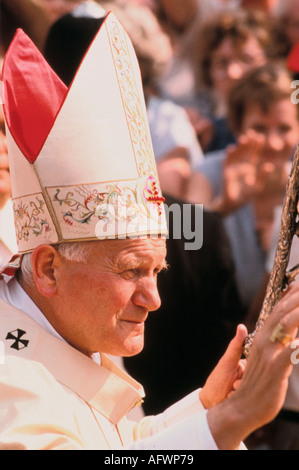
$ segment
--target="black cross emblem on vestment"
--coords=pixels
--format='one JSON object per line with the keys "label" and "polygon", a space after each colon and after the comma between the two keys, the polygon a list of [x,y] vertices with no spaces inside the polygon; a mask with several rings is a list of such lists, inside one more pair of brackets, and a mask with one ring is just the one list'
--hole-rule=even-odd
{"label": "black cross emblem on vestment", "polygon": [[19,350],[26,348],[28,346],[29,340],[21,339],[26,333],[26,332],[20,329],[16,329],[8,333],[5,339],[8,340],[14,340],[14,342],[10,347],[14,349]]}

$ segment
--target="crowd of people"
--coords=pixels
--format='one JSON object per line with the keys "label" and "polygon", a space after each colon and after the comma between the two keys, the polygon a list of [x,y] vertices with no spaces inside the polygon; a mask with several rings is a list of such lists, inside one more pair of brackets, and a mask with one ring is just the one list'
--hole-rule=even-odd
{"label": "crowd of people", "polygon": [[[166,207],[190,205],[192,227],[199,205],[203,205],[202,224],[203,246],[195,251],[185,249],[186,237],[175,238],[172,224],[168,225],[167,254],[168,269],[161,270],[163,249],[159,244],[150,246],[160,271],[157,281],[161,304],[152,296],[153,310],[158,310],[147,319],[144,335],[145,345],[138,355],[128,353],[126,349],[108,348],[107,353],[145,387],[146,399],[139,411],[138,420],[143,424],[144,414],[158,414],[205,383],[200,401],[208,409],[207,389],[213,396],[210,373],[214,369],[218,380],[219,358],[223,355],[239,324],[252,328],[258,318],[273,260],[281,211],[293,157],[299,141],[299,106],[291,98],[299,69],[299,0],[28,0],[2,0],[0,51],[2,61],[9,50],[17,28],[22,28],[59,78],[61,95],[78,79],[77,70],[84,61],[108,11],[114,13],[132,41],[140,69],[148,122],[159,180]],[[299,448],[299,373],[295,366],[289,380],[289,388],[271,420],[265,419],[251,425],[240,435],[249,449],[271,449],[295,450]],[[1,109],[0,150],[0,269],[18,252],[17,244],[24,242],[14,235],[13,210],[4,117]],[[34,258],[37,279],[44,290],[37,291],[20,275],[21,284],[34,300],[56,321],[51,309],[63,305],[64,296],[51,304],[46,290],[54,289],[49,279],[46,287],[46,265],[54,251],[40,251]],[[70,226],[73,222],[71,212],[79,207],[72,194],[63,197],[58,190],[55,200],[70,207],[64,216]],[[226,429],[215,425],[217,416],[210,412],[209,424],[218,447],[225,446],[218,434]],[[234,347],[240,352],[245,333],[238,328]],[[223,405],[224,417],[226,412],[224,391],[221,399],[215,398],[216,407]],[[81,334],[75,327],[70,336],[72,344],[77,344],[72,335],[76,333],[81,341]],[[90,123],[80,122],[82,137]],[[107,244],[107,251],[115,256],[114,249]],[[161,438],[168,445],[171,435]],[[254,354],[255,366],[257,375],[258,357]],[[296,262],[296,242],[292,258]],[[3,426],[0,421],[0,446]],[[246,378],[244,387],[252,385]],[[179,439],[176,430],[172,439]],[[87,253],[88,259],[92,261],[92,253]],[[297,332],[292,323],[294,339]],[[131,246],[139,250],[138,244]]]}

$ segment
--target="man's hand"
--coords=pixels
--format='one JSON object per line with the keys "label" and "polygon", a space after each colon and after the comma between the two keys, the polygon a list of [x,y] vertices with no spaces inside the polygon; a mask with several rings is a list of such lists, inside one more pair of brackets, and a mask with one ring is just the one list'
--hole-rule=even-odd
{"label": "man's hand", "polygon": [[[292,350],[291,346],[292,342],[297,336],[299,323],[299,283],[292,285],[284,297],[275,307],[261,330],[256,334],[243,376],[241,383],[237,390],[225,400],[208,410],[208,422],[213,436],[220,449],[236,449],[242,440],[249,436],[252,432],[273,420],[283,406],[288,386],[288,380],[293,368],[291,361]],[[285,332],[289,336],[287,345],[278,341],[271,342],[270,337],[279,323]]]}
{"label": "man's hand", "polygon": [[244,341],[247,335],[247,328],[243,325],[239,325],[237,329],[236,335],[230,343],[225,353],[207,380],[205,385],[200,392],[200,399],[205,408],[208,409],[220,403],[238,388],[244,372],[246,361],[241,359]]}
{"label": "man's hand", "polygon": [[263,136],[256,133],[251,130],[246,134],[241,136],[237,144],[228,147],[223,172],[223,205],[226,209],[228,213],[237,209],[252,200],[262,189],[264,182],[260,177],[259,172],[265,140]]}

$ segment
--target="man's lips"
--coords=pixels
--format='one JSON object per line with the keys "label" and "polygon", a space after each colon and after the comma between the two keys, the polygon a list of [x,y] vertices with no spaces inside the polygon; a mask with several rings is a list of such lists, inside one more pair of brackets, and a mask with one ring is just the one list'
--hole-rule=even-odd
{"label": "man's lips", "polygon": [[145,322],[148,316],[148,314],[145,315],[141,317],[129,318],[121,318],[120,320],[123,322],[133,325],[143,325]]}
{"label": "man's lips", "polygon": [[120,320],[128,323],[137,324],[143,324],[146,320],[146,318],[142,319],[122,319]]}

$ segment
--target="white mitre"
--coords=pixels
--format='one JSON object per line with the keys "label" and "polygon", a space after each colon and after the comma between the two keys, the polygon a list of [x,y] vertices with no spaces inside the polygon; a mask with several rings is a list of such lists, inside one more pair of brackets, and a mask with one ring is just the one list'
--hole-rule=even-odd
{"label": "white mitre", "polygon": [[150,135],[139,67],[131,41],[116,17],[109,12],[84,57],[71,85],[68,89],[53,71],[42,55],[22,30],[18,30],[5,57],[3,69],[4,109],[6,123],[16,232],[19,254],[30,252],[43,243],[54,244],[65,242],[103,239],[167,235],[167,226]]}

